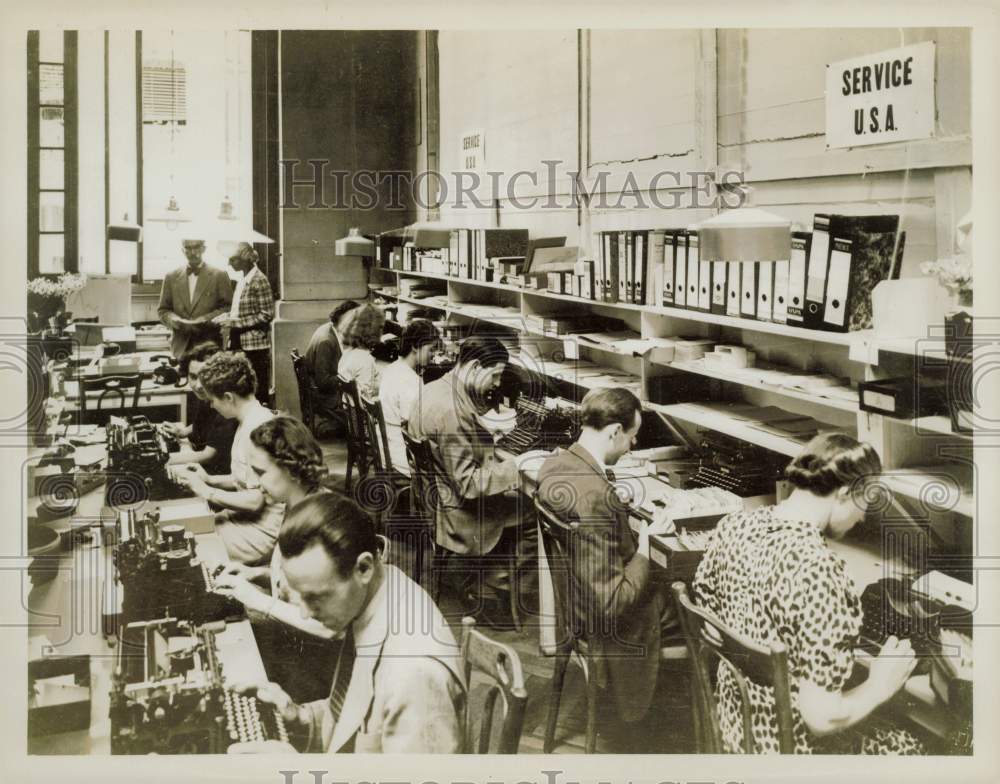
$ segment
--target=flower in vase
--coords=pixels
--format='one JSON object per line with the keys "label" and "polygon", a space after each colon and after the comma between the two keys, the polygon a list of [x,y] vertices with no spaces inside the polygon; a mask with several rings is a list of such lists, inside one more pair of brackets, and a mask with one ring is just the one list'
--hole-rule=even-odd
{"label": "flower in vase", "polygon": [[924,262],[920,267],[922,273],[936,278],[939,284],[943,286],[953,298],[957,299],[960,305],[972,305],[972,259],[970,254],[962,253],[955,256],[947,257],[934,261]]}

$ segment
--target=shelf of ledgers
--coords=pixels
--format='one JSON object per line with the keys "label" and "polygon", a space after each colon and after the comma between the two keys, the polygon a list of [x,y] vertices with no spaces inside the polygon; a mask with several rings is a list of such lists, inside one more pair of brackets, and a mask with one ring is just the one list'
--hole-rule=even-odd
{"label": "shelf of ledgers", "polygon": [[[453,275],[438,254],[415,252],[407,260],[412,269],[399,269],[400,258],[379,260],[378,282],[372,284],[375,296],[399,304],[403,321],[406,308],[428,310],[449,326],[480,329],[487,325],[512,348],[512,363],[549,378],[565,395],[578,400],[588,388],[621,385],[637,393],[647,410],[665,416],[695,444],[703,431],[717,432],[791,459],[817,430],[840,430],[873,444],[885,464],[884,487],[893,495],[894,509],[922,527],[932,539],[932,549],[947,558],[970,554],[975,504],[971,433],[953,432],[949,416],[897,419],[860,410],[857,382],[885,377],[922,354],[944,350],[926,339],[881,339],[870,331],[836,332],[656,304],[653,286],[643,302],[606,302],[530,286],[501,277],[497,269],[490,280]],[[881,542],[848,541],[839,548],[854,561],[858,573],[873,574],[883,568]],[[718,360],[714,346],[736,346],[752,354],[750,367],[738,367],[742,352],[736,350],[736,363]],[[786,432],[783,414],[798,416]]]}

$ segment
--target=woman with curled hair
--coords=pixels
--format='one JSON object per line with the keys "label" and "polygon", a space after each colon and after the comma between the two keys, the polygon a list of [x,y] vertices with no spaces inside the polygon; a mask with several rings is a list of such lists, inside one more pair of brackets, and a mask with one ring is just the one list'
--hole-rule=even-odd
{"label": "woman with curled hair", "polygon": [[[793,491],[779,504],[729,515],[719,523],[699,565],[693,585],[696,601],[732,630],[762,645],[780,642],[787,649],[796,753],[921,753],[921,745],[910,733],[875,719],[871,713],[901,689],[916,664],[910,642],[890,637],[872,662],[868,678],[858,686],[845,687],[855,663],[854,653],[862,621],[860,601],[843,561],[827,546],[827,539],[839,539],[865,518],[867,490],[883,469],[874,448],[842,433],[823,433],[811,440],[785,470]],[[748,680],[754,748],[763,753],[778,753],[778,731],[773,690]],[[743,734],[739,690],[729,668],[719,666],[717,692],[720,728],[727,750],[736,753],[742,748]]]}
{"label": "woman with curled hair", "polygon": [[243,563],[260,564],[272,555],[283,511],[281,503],[267,498],[250,466],[251,444],[250,434],[259,426],[273,417],[273,412],[261,405],[255,396],[256,375],[249,361],[241,352],[219,352],[208,359],[200,369],[199,380],[208,402],[221,416],[238,422],[231,451],[230,473],[221,475],[210,475],[198,464],[186,464],[178,469],[178,478],[219,512],[216,517],[216,530],[225,544],[229,558]]}
{"label": "woman with curled hair", "polygon": [[342,336],[345,348],[338,365],[338,376],[345,381],[355,381],[360,395],[372,400],[378,399],[380,376],[376,362],[371,352],[381,339],[384,323],[384,314],[379,308],[371,304],[364,304],[348,313],[345,318]]}
{"label": "woman with curled hair", "polygon": [[[302,617],[282,574],[280,549],[275,547],[268,565],[252,566],[233,562],[216,579],[216,590],[235,597],[245,606],[254,624],[255,637],[260,646],[269,677],[298,699],[317,698],[328,694],[331,674],[329,669],[302,667],[303,661],[318,661],[332,651],[328,643],[333,633],[316,620]],[[321,487],[327,473],[320,446],[303,423],[289,416],[276,416],[260,425],[250,433],[250,467],[266,496],[290,509],[310,495],[326,491]],[[267,585],[266,591],[258,586],[258,582]]]}

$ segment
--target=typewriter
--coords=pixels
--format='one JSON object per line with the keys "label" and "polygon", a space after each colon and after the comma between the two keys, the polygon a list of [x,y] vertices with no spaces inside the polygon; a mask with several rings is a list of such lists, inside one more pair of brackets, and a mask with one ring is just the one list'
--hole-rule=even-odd
{"label": "typewriter", "polygon": [[708,431],[700,431],[699,462],[697,469],[687,482],[688,487],[718,487],[744,497],[774,493],[776,481],[781,478],[788,458],[725,435]]}
{"label": "typewriter", "polygon": [[[932,572],[927,577],[928,591],[919,590],[915,585],[921,581],[885,577],[867,586],[861,596],[863,623],[859,635],[859,648],[876,655],[889,636],[910,640],[916,655],[935,655],[941,652],[941,630],[955,630],[972,637],[971,610],[965,601],[956,597],[961,593],[967,592],[971,587],[939,573]],[[948,586],[943,591],[939,586]]]}
{"label": "typewriter", "polygon": [[289,737],[282,718],[272,706],[225,688],[215,635],[226,627],[223,623],[200,625],[187,621],[166,617],[125,626],[116,651],[110,698],[111,750],[113,754],[138,754],[225,753],[230,743],[271,739],[288,742]]}
{"label": "typewriter", "polygon": [[189,489],[172,478],[167,468],[169,454],[180,449],[177,440],[153,424],[144,416],[131,416],[126,418],[111,417],[107,426],[108,478],[106,489],[106,504],[112,508],[148,500],[156,501],[192,497],[193,493]]}
{"label": "typewriter", "polygon": [[517,426],[498,440],[496,446],[517,455],[535,449],[550,450],[571,445],[578,437],[580,430],[579,410],[575,407],[567,405],[550,408],[546,406],[544,401],[520,395],[516,402]]}
{"label": "typewriter", "polygon": [[[194,536],[180,525],[160,525],[158,512],[148,513],[138,519],[130,509],[118,513],[118,541],[113,554],[117,578],[121,588],[121,621],[125,623],[150,620],[168,615],[197,623],[242,617],[243,605],[232,598],[214,592],[214,572],[196,556]],[[109,631],[117,626],[112,619],[105,619]]]}

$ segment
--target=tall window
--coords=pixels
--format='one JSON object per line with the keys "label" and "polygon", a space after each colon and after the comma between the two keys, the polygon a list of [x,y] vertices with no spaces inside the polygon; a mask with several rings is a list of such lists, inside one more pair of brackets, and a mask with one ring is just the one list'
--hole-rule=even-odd
{"label": "tall window", "polygon": [[75,32],[29,31],[28,36],[28,271],[29,277],[77,270],[77,105],[76,72],[77,41]]}
{"label": "tall window", "polygon": [[[204,224],[226,225],[220,214],[249,227],[252,222],[252,141],[250,76],[251,69],[250,32],[143,31],[142,42],[142,109],[143,221],[142,280],[153,281],[184,262],[180,244],[186,231]],[[227,248],[210,241],[205,252],[208,263],[225,266]]]}

